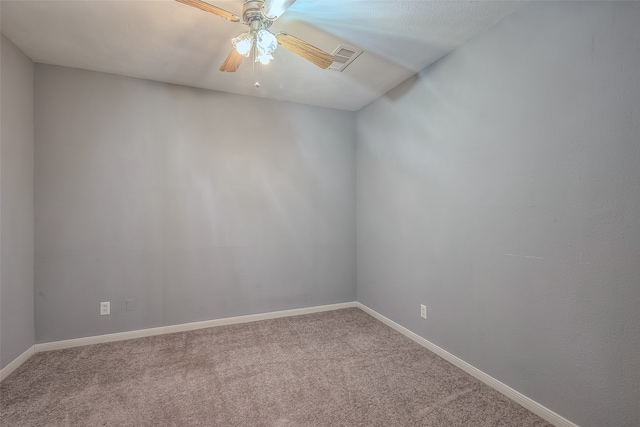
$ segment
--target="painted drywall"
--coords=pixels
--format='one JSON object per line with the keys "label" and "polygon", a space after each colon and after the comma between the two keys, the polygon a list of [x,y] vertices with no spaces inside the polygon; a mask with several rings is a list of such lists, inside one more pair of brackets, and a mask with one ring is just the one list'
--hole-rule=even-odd
{"label": "painted drywall", "polygon": [[[358,113],[357,191],[358,195],[358,300],[582,427],[640,425],[640,108],[640,2],[532,2]],[[427,305],[428,320],[420,319],[420,302]]]}
{"label": "painted drywall", "polygon": [[5,35],[0,35],[0,94],[0,259],[0,370],[34,345],[34,196],[33,183],[34,159],[34,65]]}
{"label": "painted drywall", "polygon": [[[38,343],[197,321],[351,301],[355,300],[355,113],[228,94],[94,72],[36,64],[36,163],[35,186],[36,212],[36,339]],[[99,316],[99,302],[111,301],[111,316]],[[126,299],[134,300],[128,312]]]}

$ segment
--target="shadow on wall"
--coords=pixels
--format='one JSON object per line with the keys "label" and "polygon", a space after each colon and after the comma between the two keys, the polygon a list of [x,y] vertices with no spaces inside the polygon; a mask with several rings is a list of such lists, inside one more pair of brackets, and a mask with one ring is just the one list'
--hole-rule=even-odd
{"label": "shadow on wall", "polygon": [[419,82],[420,78],[419,74],[415,74],[401,83],[397,86],[386,93],[384,97],[392,101],[397,101],[404,97],[406,94],[410,93],[413,89]]}

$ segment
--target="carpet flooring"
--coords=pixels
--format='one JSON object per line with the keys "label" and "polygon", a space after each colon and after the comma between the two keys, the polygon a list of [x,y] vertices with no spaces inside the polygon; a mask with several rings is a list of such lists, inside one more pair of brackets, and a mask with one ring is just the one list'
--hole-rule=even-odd
{"label": "carpet flooring", "polygon": [[331,426],[550,426],[547,422],[357,308],[341,310],[191,331],[40,353],[33,356],[0,384],[0,426]]}

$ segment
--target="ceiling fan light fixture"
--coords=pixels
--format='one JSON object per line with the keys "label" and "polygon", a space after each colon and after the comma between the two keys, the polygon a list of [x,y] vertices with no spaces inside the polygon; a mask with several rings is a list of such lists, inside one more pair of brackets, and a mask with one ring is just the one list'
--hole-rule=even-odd
{"label": "ceiling fan light fixture", "polygon": [[248,57],[250,53],[253,46],[253,38],[251,34],[245,32],[234,38],[231,41],[233,46],[238,53],[246,57]]}
{"label": "ceiling fan light fixture", "polygon": [[259,54],[258,56],[267,56],[271,57],[271,54],[277,49],[278,43],[276,36],[267,30],[265,29],[260,29],[256,35],[256,46],[258,50]]}
{"label": "ceiling fan light fixture", "polygon": [[261,54],[262,55],[257,56],[256,60],[254,61],[259,62],[264,65],[270,64],[269,63],[270,61],[274,59],[272,55],[268,54],[269,55],[265,55]]}

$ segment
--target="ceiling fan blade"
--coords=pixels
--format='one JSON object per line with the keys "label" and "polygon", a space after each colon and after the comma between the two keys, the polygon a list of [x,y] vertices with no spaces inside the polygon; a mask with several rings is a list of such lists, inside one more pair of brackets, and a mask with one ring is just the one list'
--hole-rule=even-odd
{"label": "ceiling fan blade", "polygon": [[285,33],[278,33],[276,36],[279,44],[286,49],[296,54],[320,67],[324,69],[328,68],[334,62],[334,57],[330,54],[298,38]]}
{"label": "ceiling fan blade", "polygon": [[280,17],[296,0],[265,0],[261,10],[263,15],[269,19],[274,20]]}
{"label": "ceiling fan blade", "polygon": [[200,0],[175,0],[179,2],[219,16],[233,22],[239,22],[240,18],[232,13],[220,8]]}
{"label": "ceiling fan blade", "polygon": [[245,58],[245,56],[237,52],[235,48],[234,48],[220,67],[220,71],[227,72],[236,72],[239,67]]}

